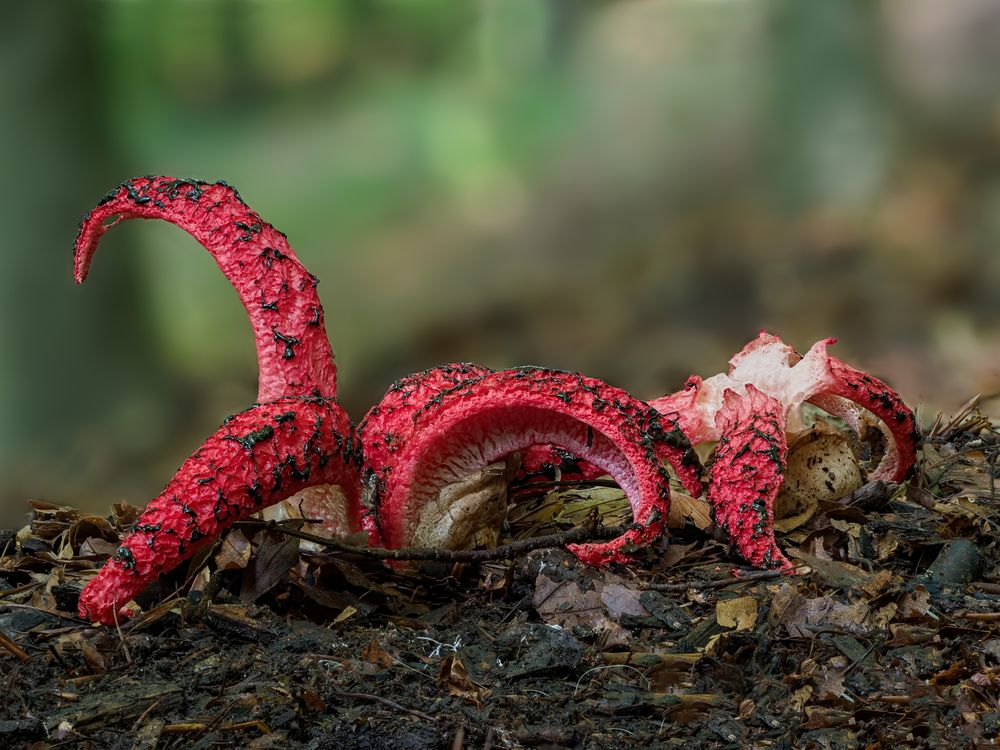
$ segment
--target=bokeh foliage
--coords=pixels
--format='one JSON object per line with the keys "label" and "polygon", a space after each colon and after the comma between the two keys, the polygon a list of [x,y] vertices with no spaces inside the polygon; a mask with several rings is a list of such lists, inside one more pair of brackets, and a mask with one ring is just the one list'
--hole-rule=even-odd
{"label": "bokeh foliage", "polygon": [[529,362],[589,372],[650,397],[677,387],[692,370],[710,374],[762,326],[803,347],[828,334],[840,337],[839,354],[884,376],[929,410],[956,406],[974,392],[1000,390],[1000,168],[1000,7],[986,0],[805,3],[795,0],[421,0],[273,0],[164,3],[122,0],[71,4],[57,14],[43,4],[9,4],[0,9],[0,66],[3,250],[0,389],[0,523],[16,523],[28,495],[100,508],[123,497],[142,504],[223,416],[253,400],[256,372],[249,330],[234,293],[191,239],[165,224],[125,225],[107,236],[85,289],[71,287],[68,250],[79,217],[112,185],[132,174],[161,173],[229,180],[272,223],[287,232],[302,260],[319,276],[346,404],[358,416],[396,376],[448,360],[476,360],[495,366]]}

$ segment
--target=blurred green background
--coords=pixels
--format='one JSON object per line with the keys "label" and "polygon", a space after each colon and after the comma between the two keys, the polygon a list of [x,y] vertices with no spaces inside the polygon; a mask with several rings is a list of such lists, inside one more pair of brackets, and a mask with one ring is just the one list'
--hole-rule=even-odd
{"label": "blurred green background", "polygon": [[158,173],[228,180],[268,220],[287,233],[302,261],[319,276],[345,404],[358,417],[397,376],[445,361],[472,360],[498,367],[527,362],[583,371],[650,397],[678,388],[690,372],[713,373],[763,326],[803,350],[820,337],[839,336],[838,355],[889,380],[927,418],[1000,385],[1000,5],[990,0],[908,0],[821,2],[746,0],[420,0],[121,2],[11,3],[0,5],[0,130],[2,265],[0,276],[0,525],[22,524],[28,497],[102,510],[121,498],[142,505],[225,416],[253,401],[257,368],[250,331],[236,296],[208,256],[186,234],[164,223],[132,222],[107,235],[86,287],[73,287],[69,250],[79,220],[107,189],[134,174]]}

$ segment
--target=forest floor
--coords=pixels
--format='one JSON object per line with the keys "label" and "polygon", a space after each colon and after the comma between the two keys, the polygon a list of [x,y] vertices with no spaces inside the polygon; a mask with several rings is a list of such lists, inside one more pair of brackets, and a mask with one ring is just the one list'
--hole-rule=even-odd
{"label": "forest floor", "polygon": [[[912,480],[901,486],[872,482],[846,497],[818,503],[779,533],[779,542],[799,568],[796,576],[748,570],[734,576],[734,557],[691,504],[667,545],[633,566],[594,571],[559,548],[537,549],[512,560],[470,564],[434,563],[399,573],[365,554],[301,551],[299,539],[273,527],[244,525],[138,599],[143,611],[117,628],[93,626],[75,614],[81,585],[114,549],[119,531],[135,517],[134,509],[117,505],[111,520],[36,501],[30,527],[0,534],[0,746],[7,748],[571,748],[967,748],[996,746],[1000,725],[1000,433],[972,402],[960,414],[939,420],[926,432]],[[572,494],[585,500],[610,489],[527,488],[513,493],[515,510],[533,502],[531,512],[507,515],[511,539],[537,532],[539,509]]]}

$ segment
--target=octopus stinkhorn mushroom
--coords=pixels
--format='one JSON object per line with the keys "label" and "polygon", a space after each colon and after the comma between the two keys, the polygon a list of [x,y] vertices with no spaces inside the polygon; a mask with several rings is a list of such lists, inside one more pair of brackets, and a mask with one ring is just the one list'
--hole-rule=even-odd
{"label": "octopus stinkhorn mushroom", "polygon": [[868,478],[901,481],[912,467],[919,435],[913,413],[893,390],[876,377],[852,368],[827,352],[834,339],[819,340],[803,357],[771,333],[762,332],[731,359],[728,371],[703,380],[692,375],[683,390],[650,402],[659,411],[674,418],[693,444],[718,440],[707,493],[716,523],[727,532],[739,553],[754,566],[789,570],[792,564],[777,546],[774,536],[774,501],[782,483],[786,465],[787,434],[803,430],[800,407],[807,401],[832,414],[843,418],[859,433],[861,428],[859,405],[879,418],[885,442],[884,455]]}
{"label": "octopus stinkhorn mushroom", "polygon": [[336,372],[316,289],[317,279],[300,264],[284,235],[265,222],[227,184],[148,176],[128,181],[109,193],[83,221],[75,245],[75,279],[82,283],[101,235],[120,220],[135,218],[163,219],[185,229],[209,251],[237,291],[252,323],[260,369],[258,402],[230,418],[182,465],[161,494],[152,500],[110,560],[80,594],[80,615],[107,624],[129,615],[123,605],[160,575],[170,570],[243,517],[314,487],[339,486],[345,502],[335,526],[349,530],[363,523],[373,543],[395,547],[409,542],[422,506],[449,481],[534,444],[553,444],[576,454],[618,481],[631,501],[636,525],[620,538],[604,543],[571,547],[582,560],[595,564],[622,560],[660,535],[669,501],[668,478],[662,463],[666,459],[694,494],[701,490],[695,453],[675,422],[623,391],[582,375],[528,367],[496,372],[474,365],[445,366],[400,380],[368,414],[357,431],[337,401]]}

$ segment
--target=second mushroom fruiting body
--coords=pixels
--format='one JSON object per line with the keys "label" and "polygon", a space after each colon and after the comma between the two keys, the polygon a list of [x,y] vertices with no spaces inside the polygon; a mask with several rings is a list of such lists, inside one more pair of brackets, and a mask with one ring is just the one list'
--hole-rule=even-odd
{"label": "second mushroom fruiting body", "polygon": [[[808,402],[845,421],[860,435],[864,426],[864,409],[878,418],[884,444],[881,460],[868,475],[869,480],[901,481],[913,466],[919,435],[913,413],[890,387],[874,376],[857,370],[827,353],[834,339],[819,340],[803,357],[777,337],[763,331],[730,359],[728,371],[705,379],[692,375],[682,390],[649,402],[666,418],[679,425],[692,444],[716,443],[708,479],[708,497],[714,521],[727,535],[741,556],[754,567],[789,569],[793,566],[777,545],[774,533],[774,503],[785,482],[790,439],[806,436],[801,407]],[[531,472],[557,473],[562,479],[581,481],[601,475],[602,469],[553,445],[538,445],[526,451],[522,476],[530,478]]]}
{"label": "second mushroom fruiting body", "polygon": [[[75,246],[75,278],[82,283],[101,236],[121,219],[165,219],[192,234],[210,253],[237,291],[252,323],[260,369],[258,402],[228,419],[182,466],[123,538],[117,551],[80,595],[79,612],[84,617],[107,624],[129,615],[128,602],[161,574],[170,571],[241,518],[294,496],[305,505],[337,516],[325,525],[351,532],[363,522],[373,543],[397,546],[408,543],[423,506],[444,486],[493,461],[536,444],[554,444],[616,478],[632,504],[635,524],[622,536],[606,543],[574,546],[570,550],[592,565],[623,560],[661,535],[670,498],[666,461],[694,494],[700,492],[698,460],[676,422],[621,390],[582,375],[530,367],[497,372],[474,365],[446,366],[402,379],[371,409],[358,430],[337,402],[336,373],[316,289],[317,279],[300,264],[284,235],[262,220],[228,184],[145,176],[130,180],[111,191],[82,222]],[[317,491],[333,485],[341,489],[336,494]]]}
{"label": "second mushroom fruiting body", "polygon": [[803,357],[777,337],[763,331],[730,360],[728,371],[705,379],[692,375],[683,390],[650,402],[656,409],[674,418],[693,443],[718,441],[710,472],[708,497],[716,523],[727,533],[740,554],[755,567],[791,569],[791,563],[776,544],[774,533],[774,502],[785,476],[788,436],[804,430],[800,407],[808,402],[846,421],[860,434],[864,416],[859,406],[876,416],[884,438],[884,452],[868,479],[902,480],[912,468],[919,435],[913,413],[890,387],[874,376],[857,370],[827,353],[834,339],[819,340]]}

